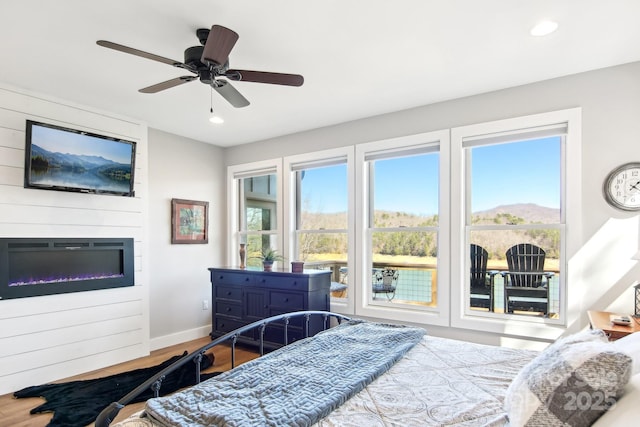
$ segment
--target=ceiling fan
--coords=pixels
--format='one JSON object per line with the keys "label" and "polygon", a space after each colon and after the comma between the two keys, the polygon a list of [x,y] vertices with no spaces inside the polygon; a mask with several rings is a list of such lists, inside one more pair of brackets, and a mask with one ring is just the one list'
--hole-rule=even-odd
{"label": "ceiling fan", "polygon": [[105,40],[97,40],[97,45],[160,62],[189,71],[192,75],[182,76],[140,89],[140,93],[155,93],[198,79],[202,82],[209,85],[232,105],[237,108],[249,106],[249,101],[226,80],[221,77],[234,81],[242,81],[292,86],[301,86],[305,80],[302,75],[235,69],[230,69],[228,57],[239,37],[236,32],[220,25],[214,25],[209,29],[199,29],[195,32],[202,46],[188,47],[184,52],[184,62],[178,61],[153,54]]}

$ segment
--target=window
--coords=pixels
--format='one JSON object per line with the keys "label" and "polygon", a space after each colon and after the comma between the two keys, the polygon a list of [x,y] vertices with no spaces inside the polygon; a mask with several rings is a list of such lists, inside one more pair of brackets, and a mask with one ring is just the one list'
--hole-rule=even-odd
{"label": "window", "polygon": [[354,288],[349,272],[349,242],[353,240],[353,227],[348,227],[353,216],[353,205],[349,197],[353,173],[350,173],[350,160],[353,156],[353,148],[312,153],[302,156],[292,156],[285,159],[285,169],[289,171],[290,184],[285,186],[290,190],[289,202],[291,215],[285,223],[290,224],[292,232],[288,251],[293,259],[303,261],[305,269],[331,270],[331,286],[332,308],[342,312],[352,312]]}
{"label": "window", "polygon": [[[470,183],[467,193],[471,200],[467,216],[468,244],[474,244],[488,251],[484,288],[493,293],[489,299],[490,306],[478,302],[480,296],[471,290],[470,309],[485,309],[489,312],[556,318],[560,317],[559,293],[561,237],[564,226],[561,216],[561,157],[564,135],[538,139],[472,146],[464,150],[469,163]],[[510,248],[522,244],[532,246],[507,260]],[[516,285],[533,289],[515,289]],[[526,265],[517,265],[520,260]],[[536,270],[545,274],[534,274]],[[504,292],[511,288],[513,293]],[[515,268],[516,272],[506,273]]]}
{"label": "window", "polygon": [[[577,172],[579,163],[579,110],[568,110],[453,129],[452,136],[454,150],[452,168],[459,168],[461,179],[452,183],[454,188],[459,186],[461,197],[454,201],[452,210],[460,209],[460,233],[459,258],[463,267],[459,273],[460,281],[454,294],[455,308],[460,318],[477,317],[501,322],[505,320],[552,325],[566,323],[567,253],[571,236],[567,235],[567,222],[578,221],[573,200],[579,200],[575,190],[579,176]],[[487,329],[487,323],[480,323],[475,327]],[[454,318],[453,323],[469,325],[469,321],[459,322]]]}
{"label": "window", "polygon": [[362,193],[362,210],[357,216],[366,219],[359,225],[362,230],[361,264],[359,270],[361,276],[362,294],[360,313],[368,315],[379,315],[382,310],[385,317],[403,320],[424,321],[427,316],[438,317],[440,322],[447,322],[448,304],[448,219],[442,220],[442,214],[447,215],[448,192],[440,186],[447,188],[448,182],[443,183],[442,177],[448,175],[447,154],[448,132],[444,131],[366,144],[357,147],[357,166],[361,166],[361,184],[358,188]]}
{"label": "window", "polygon": [[[241,200],[241,204],[244,204],[243,214],[240,219],[241,227],[239,231],[240,236],[240,240],[247,244],[246,248],[249,254],[255,254],[269,248],[277,248],[277,202],[274,193],[272,198],[267,198],[265,194],[250,193],[245,191],[244,196]],[[255,180],[262,179],[275,182],[276,178],[275,175],[268,175],[263,177],[247,178],[240,179],[240,186],[244,185],[245,189]],[[253,258],[247,265],[258,265],[256,260]]]}
{"label": "window", "polygon": [[[369,161],[371,196],[369,201],[371,218],[369,224],[372,277],[372,300],[397,304],[404,303],[434,307],[437,303],[438,216],[438,152],[434,151],[410,156],[386,158]],[[380,271],[391,270],[398,272],[392,287],[379,286]],[[398,286],[401,279],[403,286]]]}
{"label": "window", "polygon": [[[246,266],[260,266],[259,253],[268,248],[281,250],[280,238],[281,220],[280,208],[279,173],[280,168],[277,163],[270,162],[238,166],[229,168],[229,179],[231,183],[229,199],[230,206],[236,206],[235,214],[230,216],[230,229],[234,230],[233,239],[233,248],[239,248],[240,243],[246,243]],[[231,250],[229,259],[233,265],[239,265],[239,250]]]}

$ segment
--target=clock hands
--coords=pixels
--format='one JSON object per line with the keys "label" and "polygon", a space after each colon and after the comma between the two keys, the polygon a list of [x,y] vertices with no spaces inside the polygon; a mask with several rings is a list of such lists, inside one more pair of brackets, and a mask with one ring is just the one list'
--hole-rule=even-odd
{"label": "clock hands", "polygon": [[635,184],[631,185],[630,190],[635,189],[635,190],[639,190],[640,192],[640,188],[638,188],[638,186],[640,183],[640,181],[637,181]]}

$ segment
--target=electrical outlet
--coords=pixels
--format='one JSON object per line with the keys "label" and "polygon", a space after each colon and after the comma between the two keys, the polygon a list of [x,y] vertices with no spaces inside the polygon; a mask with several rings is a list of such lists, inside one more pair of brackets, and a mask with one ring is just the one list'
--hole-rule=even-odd
{"label": "electrical outlet", "polygon": [[203,300],[202,303],[202,310],[208,310],[209,308],[209,301],[207,300]]}

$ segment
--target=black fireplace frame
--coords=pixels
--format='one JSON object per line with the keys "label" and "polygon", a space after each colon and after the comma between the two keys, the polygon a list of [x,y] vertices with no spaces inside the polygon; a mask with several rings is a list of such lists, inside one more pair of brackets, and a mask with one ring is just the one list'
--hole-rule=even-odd
{"label": "black fireplace frame", "polygon": [[[134,286],[134,243],[132,238],[0,238],[0,300],[97,290],[130,286]],[[23,257],[30,252],[38,252],[37,258],[44,258],[48,252],[53,256],[68,258],[72,264],[74,254],[80,252],[87,255],[95,251],[108,251],[120,260],[120,272],[112,277],[103,277],[31,284],[18,286],[8,284],[12,278],[12,259],[16,257]],[[113,251],[117,251],[117,255]]]}

